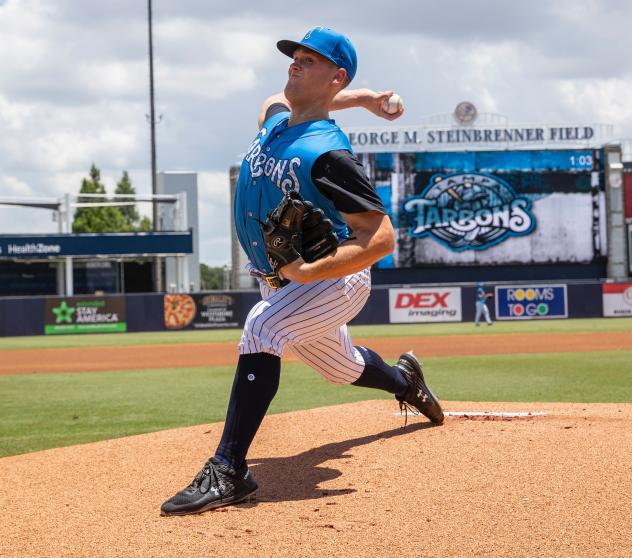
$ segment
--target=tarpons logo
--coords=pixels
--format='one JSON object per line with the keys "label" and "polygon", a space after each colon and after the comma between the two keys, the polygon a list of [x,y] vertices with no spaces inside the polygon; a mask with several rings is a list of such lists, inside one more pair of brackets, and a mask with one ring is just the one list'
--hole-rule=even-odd
{"label": "tarpons logo", "polygon": [[312,33],[317,32],[323,31],[326,28],[322,26],[318,26],[308,31],[302,40],[305,41],[307,40],[311,37]]}
{"label": "tarpons logo", "polygon": [[499,178],[489,175],[477,173],[448,175],[435,175],[421,194],[407,199],[403,204],[404,211],[413,217],[413,223],[408,233],[415,238],[430,235],[453,251],[474,250],[484,250],[505,240],[509,237],[527,235],[535,229],[536,221],[530,210],[532,204],[528,198],[518,196],[511,186]]}
{"label": "tarpons logo", "polygon": [[267,130],[263,127],[259,134],[251,144],[245,156],[244,161],[249,165],[252,178],[255,179],[264,175],[280,189],[285,193],[293,190],[299,192],[300,190],[300,182],[297,175],[297,171],[303,161],[298,157],[294,157],[290,159],[276,159],[263,151],[261,143],[262,138],[267,134]]}

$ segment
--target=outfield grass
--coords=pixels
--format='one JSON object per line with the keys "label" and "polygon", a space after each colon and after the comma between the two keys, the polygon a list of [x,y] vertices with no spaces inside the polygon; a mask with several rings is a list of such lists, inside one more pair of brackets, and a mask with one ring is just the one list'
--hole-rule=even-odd
{"label": "outfield grass", "polygon": [[[632,331],[632,318],[596,318],[594,319],[553,320],[507,321],[497,322],[491,327],[484,326],[477,328],[472,323],[404,324],[362,326],[351,326],[351,332],[354,337],[368,337],[436,336],[451,335],[493,335],[510,333],[587,332]],[[121,346],[186,343],[237,342],[242,334],[240,329],[220,330],[135,333],[70,335],[0,338],[0,350],[110,346]]]}
{"label": "outfield grass", "polygon": [[[223,421],[234,372],[233,366],[209,369],[170,369],[77,374],[18,375],[0,377],[0,456],[4,456],[176,427]],[[429,383],[441,398],[449,400],[494,401],[632,402],[632,351],[613,352],[478,356],[427,358],[426,372]],[[269,411],[276,413],[368,399],[381,399],[391,397],[379,391],[349,386],[336,386],[326,382],[303,364],[291,363],[284,366],[280,390]]]}

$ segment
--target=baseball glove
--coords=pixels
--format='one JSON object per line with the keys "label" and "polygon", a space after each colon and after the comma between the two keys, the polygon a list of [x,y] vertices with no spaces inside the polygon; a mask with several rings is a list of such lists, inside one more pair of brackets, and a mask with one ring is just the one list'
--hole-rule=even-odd
{"label": "baseball glove", "polygon": [[302,238],[302,229],[303,217],[306,209],[302,197],[297,193],[292,191],[284,195],[278,206],[268,213],[266,221],[262,225],[262,231],[265,243],[267,258],[274,272],[278,273],[279,269],[301,257]]}
{"label": "baseball glove", "polygon": [[312,203],[308,201],[302,201],[305,207],[305,211],[302,222],[302,239],[301,254],[305,262],[313,262],[323,257],[336,250],[338,243],[337,239],[333,232],[333,226],[330,220],[324,218],[324,214],[322,210],[314,207]]}

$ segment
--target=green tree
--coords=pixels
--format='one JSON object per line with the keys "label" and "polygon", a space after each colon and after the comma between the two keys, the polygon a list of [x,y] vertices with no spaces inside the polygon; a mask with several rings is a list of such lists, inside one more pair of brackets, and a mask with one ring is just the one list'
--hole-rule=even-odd
{"label": "green tree", "polygon": [[224,267],[211,267],[201,262],[200,267],[200,286],[201,290],[220,290],[224,288]]}
{"label": "green tree", "polygon": [[[141,219],[135,205],[128,206],[88,207],[76,208],[72,228],[74,233],[130,232],[137,231],[152,231],[151,221],[144,215]],[[90,179],[83,178],[78,198],[78,203],[92,203],[108,201],[104,198],[94,198],[82,197],[81,194],[95,193],[100,194],[107,194],[106,188],[101,179],[100,171],[93,163],[90,169]],[[128,173],[124,171],[122,177],[117,184],[115,193],[126,194],[136,194],[135,190],[132,185]]]}
{"label": "green tree", "polygon": [[[135,205],[129,205],[125,206],[120,206],[121,213],[122,213],[127,225],[131,231],[147,232],[153,229],[151,220],[146,216],[140,217]],[[125,169],[121,178],[117,184],[115,192],[117,194],[128,194],[135,195],[136,191],[131,182],[128,172]]]}
{"label": "green tree", "polygon": [[137,230],[141,232],[145,232],[152,231],[153,229],[152,225],[152,221],[146,216],[143,216],[141,219],[139,224]]}
{"label": "green tree", "polygon": [[[135,205],[126,205],[124,206],[120,206],[120,210],[124,218],[126,223],[130,228],[130,230],[134,229],[139,221],[140,217]],[[115,194],[135,195],[136,192],[132,184],[127,171],[125,169],[121,178],[118,182],[115,190]],[[126,201],[128,200],[122,199],[119,201]],[[129,201],[134,201],[130,199]]]}
{"label": "green tree", "polygon": [[[78,207],[75,213],[72,228],[73,232],[78,233],[115,232],[128,231],[123,215],[118,207]],[[90,179],[83,179],[80,190],[80,194],[87,193],[107,194],[106,189],[104,185],[101,181],[100,171],[93,163],[90,170]],[[105,200],[102,199],[83,197],[79,194],[78,203],[94,203]]]}

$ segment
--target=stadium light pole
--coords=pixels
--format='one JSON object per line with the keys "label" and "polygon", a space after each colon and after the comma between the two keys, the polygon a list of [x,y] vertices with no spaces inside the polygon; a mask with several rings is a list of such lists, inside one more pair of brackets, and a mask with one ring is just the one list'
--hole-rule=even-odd
{"label": "stadium light pole", "polygon": [[[150,122],[151,163],[152,195],[157,195],[156,145],[155,138],[155,110],[154,87],[153,48],[152,2],[152,0],[148,0],[147,4],[148,14],[149,74],[150,112],[149,118]],[[154,286],[156,293],[163,290],[162,282],[161,263],[161,258],[158,256],[154,258]],[[154,231],[158,230],[159,219],[158,204],[153,199],[152,206],[153,227]]]}

